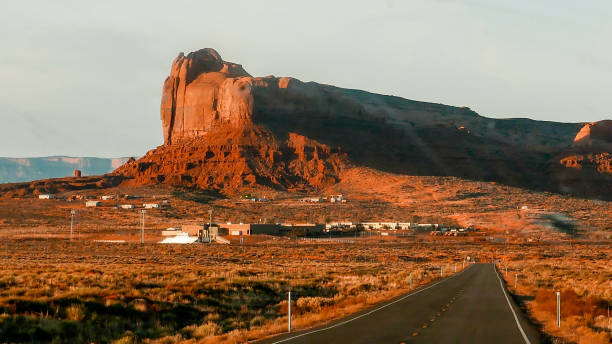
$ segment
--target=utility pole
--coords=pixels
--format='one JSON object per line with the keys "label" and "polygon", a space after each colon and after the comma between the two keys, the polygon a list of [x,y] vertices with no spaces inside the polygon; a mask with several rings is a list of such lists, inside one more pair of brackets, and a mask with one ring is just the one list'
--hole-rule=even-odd
{"label": "utility pole", "polygon": [[456,274],[457,270],[457,264],[455,264],[454,267],[454,271]]}
{"label": "utility pole", "polygon": [[291,330],[291,291],[289,291],[288,296],[288,331],[290,334]]}
{"label": "utility pole", "polygon": [[146,211],[144,210],[145,209],[141,210],[141,233],[140,244],[143,245],[144,245],[144,233],[145,219],[145,215]]}
{"label": "utility pole", "polygon": [[560,292],[556,292],[557,304],[557,318],[558,328],[562,327],[561,326],[561,311],[560,296]]}
{"label": "utility pole", "polygon": [[443,275],[443,268],[441,265],[440,270],[440,276],[442,279]]}
{"label": "utility pole", "polygon": [[72,242],[73,238],[73,232],[74,216],[76,212],[75,210],[71,210],[70,212],[71,214],[70,231],[70,242]]}
{"label": "utility pole", "polygon": [[209,219],[209,228],[211,227],[212,223],[212,214],[213,212],[211,208],[209,211],[208,209]]}
{"label": "utility pole", "polygon": [[[411,291],[413,287],[413,281],[412,274],[410,274],[410,287]],[[608,311],[609,313],[609,310]]]}

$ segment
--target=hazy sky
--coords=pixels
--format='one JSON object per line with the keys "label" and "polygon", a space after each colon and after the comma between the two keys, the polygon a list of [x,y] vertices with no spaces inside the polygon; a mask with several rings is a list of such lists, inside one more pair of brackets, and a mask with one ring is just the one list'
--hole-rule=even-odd
{"label": "hazy sky", "polygon": [[501,118],[524,117],[545,120],[580,122],[612,118],[612,1],[541,0],[537,1],[502,0],[292,1],[72,1],[4,1],[0,13],[0,156],[25,156],[62,155],[111,157],[140,155],[162,143],[159,109],[162,84],[177,53],[213,46],[225,60],[242,64],[250,74],[285,76],[425,101],[470,107],[482,115]]}

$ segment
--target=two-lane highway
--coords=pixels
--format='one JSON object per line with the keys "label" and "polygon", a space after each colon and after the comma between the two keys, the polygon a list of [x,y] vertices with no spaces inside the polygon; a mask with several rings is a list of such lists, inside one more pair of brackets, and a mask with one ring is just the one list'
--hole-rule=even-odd
{"label": "two-lane highway", "polygon": [[279,336],[260,342],[265,344],[282,343],[292,344],[321,343],[464,343],[487,343],[503,344],[518,343],[535,344],[540,343],[539,334],[524,318],[505,291],[493,264],[475,264],[455,275],[398,298],[388,303],[321,327]]}

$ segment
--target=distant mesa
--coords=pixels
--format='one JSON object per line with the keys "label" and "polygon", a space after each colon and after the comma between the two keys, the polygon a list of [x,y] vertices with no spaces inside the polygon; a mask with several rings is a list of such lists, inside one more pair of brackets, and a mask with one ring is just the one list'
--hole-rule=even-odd
{"label": "distant mesa", "polygon": [[111,172],[125,163],[129,159],[125,158],[105,158],[83,157],[51,156],[47,157],[19,158],[8,158],[0,157],[0,183],[24,182],[28,181],[52,178],[57,178],[75,176],[75,170],[81,171],[82,175],[99,175]]}

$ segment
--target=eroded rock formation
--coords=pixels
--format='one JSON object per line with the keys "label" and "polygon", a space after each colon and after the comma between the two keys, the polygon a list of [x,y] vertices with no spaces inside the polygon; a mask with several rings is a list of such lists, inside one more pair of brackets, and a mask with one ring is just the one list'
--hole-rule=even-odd
{"label": "eroded rock formation", "polygon": [[130,161],[115,172],[130,178],[129,184],[142,185],[162,183],[179,186],[230,192],[244,188],[262,185],[280,189],[299,190],[311,188],[321,188],[339,182],[338,175],[345,161],[343,154],[327,146],[293,133],[284,141],[277,140],[267,130],[254,126],[237,130],[233,127],[219,128],[193,139],[183,140],[180,144],[162,145],[138,160]]}
{"label": "eroded rock formation", "polygon": [[[160,115],[165,143],[138,160],[132,159],[113,172],[123,184],[139,185],[160,183],[232,193],[245,188],[264,186],[288,190],[322,189],[337,182],[346,166],[360,166],[398,174],[452,176],[475,180],[493,181],[516,186],[612,199],[612,175],[610,171],[610,120],[590,124],[545,122],[521,118],[511,119],[484,118],[468,108],[421,102],[283,77],[252,77],[238,64],[227,62],[213,49],[204,49],[185,55],[180,53],[172,64],[170,73],[163,86]],[[22,190],[34,190],[26,184]]]}
{"label": "eroded rock formation", "polygon": [[217,52],[212,49],[203,49],[186,55],[181,52],[172,64],[171,71],[163,86],[161,109],[161,118],[164,137],[164,142],[167,144],[187,138],[192,138],[200,136],[216,127],[227,125],[233,125],[238,126],[249,122],[252,114],[253,99],[251,91],[252,78],[240,65],[223,61]]}
{"label": "eroded rock formation", "polygon": [[612,148],[612,120],[603,120],[601,121],[585,124],[577,134],[574,140],[574,146],[581,147],[587,146],[604,147],[609,149]]}
{"label": "eroded rock formation", "polygon": [[[480,116],[468,108],[412,101],[401,98],[345,89],[283,77],[252,77],[238,64],[227,62],[213,49],[204,49],[185,55],[181,53],[172,64],[170,74],[164,83],[161,106],[161,117],[165,144],[139,160],[130,162],[116,171],[137,184],[165,183],[225,191],[238,189],[245,186],[265,185],[288,189],[321,188],[337,182],[340,169],[349,164],[359,165],[391,172],[424,175],[450,175],[472,179],[496,181],[513,185],[576,192],[580,176],[568,171],[589,163],[571,160],[569,153],[556,160],[550,161],[551,152],[563,152],[572,145],[581,124],[541,122],[525,119],[491,119]],[[583,128],[574,146],[600,138],[600,124]],[[606,160],[604,156],[597,156],[596,161]]]}
{"label": "eroded rock formation", "polygon": [[262,77],[258,78],[251,77],[240,65],[224,61],[214,49],[203,49],[186,55],[182,53],[173,61],[170,74],[164,83],[161,106],[161,118],[165,145],[151,151],[138,161],[130,161],[115,172],[129,177],[132,184],[145,184],[164,183],[181,186],[228,191],[255,185],[266,185],[286,189],[321,188],[337,182],[337,174],[347,158],[337,150],[294,132],[289,132],[275,136],[268,128],[253,122],[255,96],[264,104],[276,103],[279,108],[285,105],[293,106],[293,102],[283,102],[279,90],[287,90],[292,84],[298,87],[303,84],[291,78]]}

